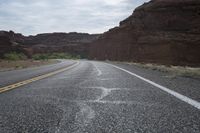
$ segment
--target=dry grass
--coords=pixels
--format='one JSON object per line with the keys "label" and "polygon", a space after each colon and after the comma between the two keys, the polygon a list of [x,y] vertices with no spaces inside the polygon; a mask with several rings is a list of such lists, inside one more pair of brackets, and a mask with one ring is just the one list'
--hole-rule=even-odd
{"label": "dry grass", "polygon": [[19,69],[27,68],[31,67],[35,67],[44,65],[53,64],[59,61],[57,60],[41,60],[37,61],[33,60],[26,60],[12,61],[4,60],[0,60],[0,71],[5,71]]}
{"label": "dry grass", "polygon": [[191,77],[200,78],[200,68],[187,67],[177,66],[169,66],[161,65],[153,64],[149,64],[133,63],[126,63],[129,64],[133,64],[140,67],[148,69],[160,71],[162,72],[166,72],[172,74],[172,76],[180,76]]}

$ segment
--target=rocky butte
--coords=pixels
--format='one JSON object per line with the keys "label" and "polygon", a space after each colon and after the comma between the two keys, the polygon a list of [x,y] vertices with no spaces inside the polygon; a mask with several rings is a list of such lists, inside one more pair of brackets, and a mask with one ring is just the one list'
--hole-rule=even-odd
{"label": "rocky butte", "polygon": [[120,26],[109,30],[99,37],[90,47],[90,55],[91,59],[106,60],[128,61],[150,63],[155,63],[169,65],[200,66],[200,0],[153,0],[135,9],[132,15],[123,21],[120,22]]}

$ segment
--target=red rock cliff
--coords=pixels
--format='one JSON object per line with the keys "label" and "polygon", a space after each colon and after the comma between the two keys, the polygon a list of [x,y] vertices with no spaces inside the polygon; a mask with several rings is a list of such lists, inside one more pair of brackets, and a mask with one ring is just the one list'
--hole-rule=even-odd
{"label": "red rock cliff", "polygon": [[125,20],[120,22],[120,26],[112,29],[105,33],[96,41],[91,45],[90,50],[90,56],[92,59],[107,60],[133,61],[138,62],[154,63],[172,65],[181,65],[196,66],[200,66],[200,0],[153,0],[135,9],[132,15]]}

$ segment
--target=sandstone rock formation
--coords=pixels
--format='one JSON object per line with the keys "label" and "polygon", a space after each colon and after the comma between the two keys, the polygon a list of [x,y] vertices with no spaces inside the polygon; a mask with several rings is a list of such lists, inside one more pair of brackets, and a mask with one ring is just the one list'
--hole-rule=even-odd
{"label": "sandstone rock formation", "polygon": [[31,47],[33,51],[33,53],[41,53],[58,52],[67,52],[73,54],[81,55],[83,57],[87,57],[89,44],[90,43],[94,40],[98,38],[99,35],[92,35],[85,33],[79,33],[74,32],[70,33],[53,33],[39,34],[35,36],[32,36],[26,37],[25,42],[26,46]]}
{"label": "sandstone rock formation", "polygon": [[34,54],[39,53],[61,52],[67,52],[73,54],[81,55],[83,57],[87,57],[89,44],[90,43],[95,39],[97,39],[99,35],[92,35],[84,33],[53,33],[39,34],[35,36],[30,36],[26,37],[21,34],[17,34],[12,31],[8,32],[4,31],[0,31],[0,57],[1,57],[6,53],[13,51],[22,52],[24,53],[30,57]]}
{"label": "sandstone rock formation", "polygon": [[102,35],[91,45],[90,50],[90,56],[92,59],[105,60],[110,60],[131,61],[138,62],[155,63],[171,65],[179,65],[196,66],[200,66],[200,0],[153,0],[137,8],[130,17],[121,22],[119,27],[115,27]]}

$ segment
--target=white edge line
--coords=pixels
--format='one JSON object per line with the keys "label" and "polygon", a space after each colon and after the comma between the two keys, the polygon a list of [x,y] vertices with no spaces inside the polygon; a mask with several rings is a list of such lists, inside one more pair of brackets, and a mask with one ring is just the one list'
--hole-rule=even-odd
{"label": "white edge line", "polygon": [[102,75],[102,73],[100,69],[93,63],[94,66],[98,73],[97,75],[100,76]]}
{"label": "white edge line", "polygon": [[121,70],[127,73],[140,79],[160,89],[172,95],[180,100],[185,102],[200,110],[200,104],[199,102],[185,96],[174,91],[167,88],[152,81],[148,79],[142,77],[136,74],[124,69],[114,65],[106,63],[106,64],[111,65],[111,66]]}

